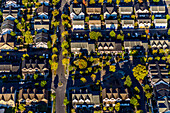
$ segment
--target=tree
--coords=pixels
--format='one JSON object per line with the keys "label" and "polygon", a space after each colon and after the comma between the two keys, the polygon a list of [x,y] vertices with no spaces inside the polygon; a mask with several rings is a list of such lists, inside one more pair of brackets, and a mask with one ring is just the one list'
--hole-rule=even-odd
{"label": "tree", "polygon": [[93,39],[97,41],[98,39],[98,37],[102,37],[102,34],[99,32],[92,31],[88,34],[90,35],[90,39]]}
{"label": "tree", "polygon": [[131,15],[131,18],[134,19],[135,19],[135,15]]}
{"label": "tree", "polygon": [[108,109],[109,111],[113,111],[113,107],[109,107]]}
{"label": "tree", "polygon": [[33,113],[33,111],[28,111],[28,113]]}
{"label": "tree", "polygon": [[112,30],[110,33],[111,38],[112,37],[115,37],[116,35],[116,33]]}
{"label": "tree", "polygon": [[103,107],[103,110],[106,111],[108,109],[105,107]]}
{"label": "tree", "polygon": [[13,21],[18,24],[20,22],[18,21],[20,20],[16,19]]}
{"label": "tree", "polygon": [[139,64],[135,67],[134,67],[132,71],[133,71],[133,74],[135,78],[139,81],[139,80],[143,80],[148,73],[147,69],[146,71],[146,66]]}
{"label": "tree", "polygon": [[140,91],[138,87],[137,86],[133,89],[138,93],[140,92]]}
{"label": "tree", "polygon": [[38,78],[38,74],[34,74],[33,78],[34,76],[34,80],[36,80]]}
{"label": "tree", "polygon": [[169,14],[167,14],[166,17],[167,20],[169,20],[170,18]]}
{"label": "tree", "polygon": [[142,3],[144,1],[142,0],[138,0],[139,3]]}
{"label": "tree", "polygon": [[19,104],[19,107],[18,107],[21,112],[22,112],[26,109],[24,105],[25,104]]}
{"label": "tree", "polygon": [[138,100],[134,97],[133,96],[130,100],[130,104],[131,104],[135,107],[135,111],[137,111],[137,106],[139,105]]}
{"label": "tree", "polygon": [[103,4],[103,1],[105,0],[100,0],[97,2]]}
{"label": "tree", "polygon": [[67,55],[68,54],[68,50],[66,49],[64,49],[62,53],[63,55]]}
{"label": "tree", "polygon": [[119,111],[120,109],[120,103],[116,103],[115,108],[116,111]]}
{"label": "tree", "polygon": [[95,0],[90,0],[89,4],[95,4]]}
{"label": "tree", "polygon": [[68,97],[65,97],[63,103],[65,106],[69,104],[69,102],[67,98]]}
{"label": "tree", "polygon": [[13,36],[17,35],[16,34],[15,32],[11,31],[10,35]]}
{"label": "tree", "polygon": [[153,2],[157,2],[157,3],[161,0],[153,0]]}
{"label": "tree", "polygon": [[60,23],[59,21],[52,21],[51,23],[51,27],[55,26],[54,27],[56,28]]}
{"label": "tree", "polygon": [[147,92],[151,89],[149,85],[147,83],[143,88],[144,91]]}
{"label": "tree", "polygon": [[69,48],[69,46],[68,42],[64,40],[62,43],[61,47],[64,48]]}
{"label": "tree", "polygon": [[58,5],[56,4],[60,2],[60,0],[52,0],[52,4],[54,5]]}
{"label": "tree", "polygon": [[155,17],[156,16],[152,15],[151,20],[153,21]]}
{"label": "tree", "polygon": [[52,10],[52,15],[55,16],[56,16],[60,13],[59,12],[56,8],[53,12]]}
{"label": "tree", "polygon": [[52,45],[54,45],[57,39],[57,35],[56,34],[52,34],[54,35],[51,35],[52,43]]}
{"label": "tree", "polygon": [[112,0],[106,0],[108,1],[106,2],[111,4],[112,2]]}
{"label": "tree", "polygon": [[124,0],[125,3],[127,3],[131,2],[131,0]]}
{"label": "tree", "polygon": [[64,65],[68,65],[69,63],[69,59],[67,58],[63,58],[62,63]]}
{"label": "tree", "polygon": [[31,44],[33,42],[33,38],[31,32],[30,31],[26,31],[24,35],[26,43],[29,44]]}
{"label": "tree", "polygon": [[47,43],[48,48],[50,49],[52,46],[51,47],[51,42],[49,40]]}
{"label": "tree", "polygon": [[117,37],[117,39],[121,39],[123,42],[124,38],[124,34],[118,34]]}
{"label": "tree", "polygon": [[92,74],[91,77],[94,82],[96,78],[96,75],[94,74]]}
{"label": "tree", "polygon": [[152,93],[148,92],[144,95],[147,97],[147,100],[151,98],[152,97]]}
{"label": "tree", "polygon": [[62,37],[68,36],[69,35],[68,31],[63,31],[61,35],[62,35]]}
{"label": "tree", "polygon": [[52,62],[51,65],[51,70],[52,70],[56,71],[58,68],[58,63],[54,62]]}
{"label": "tree", "polygon": [[135,96],[137,97],[135,98],[140,99],[140,96],[138,95]]}
{"label": "tree", "polygon": [[3,14],[0,10],[0,16],[4,15]]}
{"label": "tree", "polygon": [[143,113],[143,110],[137,110],[136,113]]}
{"label": "tree", "polygon": [[80,79],[83,83],[87,82],[86,78],[82,77]]}
{"label": "tree", "polygon": [[131,87],[132,83],[130,76],[128,75],[126,78],[125,83],[124,81],[124,85],[128,85],[126,86]]}
{"label": "tree", "polygon": [[121,0],[116,0],[116,4],[119,5],[120,1]]}
{"label": "tree", "polygon": [[114,65],[110,65],[109,67],[109,71],[115,72],[116,70],[116,66]]}
{"label": "tree", "polygon": [[52,50],[53,54],[54,53],[58,52],[58,50],[55,46]]}
{"label": "tree", "polygon": [[40,84],[41,86],[42,87],[43,87],[48,83],[44,80],[43,81],[42,80]]}
{"label": "tree", "polygon": [[89,17],[85,17],[85,22],[89,22]]}

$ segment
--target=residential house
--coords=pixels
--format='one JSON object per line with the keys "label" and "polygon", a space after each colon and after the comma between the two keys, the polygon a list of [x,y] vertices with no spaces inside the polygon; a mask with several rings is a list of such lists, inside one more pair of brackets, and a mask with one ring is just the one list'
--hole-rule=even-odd
{"label": "residential house", "polygon": [[138,15],[137,21],[138,23],[138,27],[141,28],[150,28],[151,26],[151,19],[149,14],[147,13],[141,13],[139,14]]}
{"label": "residential house", "polygon": [[22,89],[19,89],[19,93],[18,98],[19,104],[25,104],[27,106],[34,106],[39,104],[43,104],[48,105],[48,95],[49,97],[48,92],[48,90],[44,89],[40,89],[32,88],[34,89],[26,88],[28,89],[24,88],[20,88]]}
{"label": "residential house", "polygon": [[120,6],[119,9],[119,14],[122,15],[131,15],[133,12],[133,7],[131,6]]}
{"label": "residential house", "polygon": [[105,21],[106,29],[117,29],[118,27],[117,12],[117,8],[113,5],[115,4],[109,4],[105,3],[104,5],[103,3],[103,13]]}
{"label": "residential house", "polygon": [[5,8],[3,11],[3,19],[6,20],[8,19],[13,21],[14,20],[17,18],[18,14],[18,8],[14,8],[10,6],[9,8]]}
{"label": "residential house", "polygon": [[146,14],[149,13],[149,8],[147,3],[145,2],[140,3],[138,2],[135,6],[135,14],[137,15],[141,13],[142,13]]}
{"label": "residential house", "polygon": [[92,30],[97,30],[101,29],[101,22],[100,15],[96,14],[92,14],[94,15],[90,15],[89,22],[89,29]]}
{"label": "residential house", "polygon": [[87,41],[84,41],[80,42],[71,42],[71,52],[76,53],[74,54],[78,54],[80,51],[84,51],[83,50],[88,52],[89,53],[93,51],[94,52],[95,51],[95,47],[94,43],[86,42]]}
{"label": "residential house", "polygon": [[5,8],[13,7],[14,8],[18,8],[20,6],[18,2],[19,1],[13,0],[5,0]]}
{"label": "residential house", "polygon": [[133,29],[134,27],[134,20],[132,19],[123,19],[121,20],[122,28],[125,29]]}
{"label": "residential house", "polygon": [[49,2],[51,1],[47,0],[38,0],[38,2],[42,4],[49,5]]}
{"label": "residential house", "polygon": [[43,18],[48,19],[48,16],[49,10],[48,6],[46,6],[43,4],[42,6],[38,7],[36,13],[37,11],[38,17],[42,19]]}
{"label": "residential house", "polygon": [[72,99],[72,106],[73,104],[74,108],[78,109],[76,108],[95,108],[100,106],[100,102],[99,91],[97,95],[96,94],[92,94],[95,92],[91,92],[87,89],[84,90],[83,88],[83,90],[81,89],[77,90],[74,90],[72,93],[72,97],[71,95]]}
{"label": "residential house", "polygon": [[1,36],[0,39],[0,50],[3,51],[13,51],[14,49],[14,43],[15,37],[14,37],[9,34],[5,34]]}
{"label": "residential house", "polygon": [[86,12],[88,15],[95,14],[101,14],[101,5],[99,4],[88,4],[88,6],[86,8]]}
{"label": "residential house", "polygon": [[136,40],[127,40],[125,41],[124,42],[124,46],[125,50],[129,51],[129,53],[131,49],[139,50],[143,48],[145,49],[145,52],[148,48],[148,43],[144,41]]}
{"label": "residential house", "polygon": [[34,29],[39,31],[43,29],[46,33],[48,29],[49,31],[49,19],[34,19]]}
{"label": "residential house", "polygon": [[10,77],[19,75],[20,73],[20,67],[19,63],[11,63],[1,62],[0,65],[0,77],[7,76],[5,77]]}
{"label": "residential house", "polygon": [[85,26],[84,20],[72,20],[72,26],[73,30],[84,30]]}
{"label": "residential house", "polygon": [[168,70],[167,66],[169,65],[165,62],[167,61],[158,60],[160,61],[153,60],[151,61],[150,61],[148,66],[149,70],[149,74],[148,75],[150,78],[151,84],[153,88],[154,98],[157,102],[158,111],[161,113],[165,113],[166,111],[170,110],[169,106],[170,104],[169,95],[170,89],[169,91],[170,84],[169,86],[170,79],[168,75],[169,70]]}
{"label": "residential house", "polygon": [[98,41],[98,52],[103,53],[107,53],[105,54],[112,53],[121,53],[122,51],[122,46],[120,42],[116,42],[113,40],[112,39],[112,38],[107,39],[105,38],[103,39],[99,38]]}
{"label": "residential house", "polygon": [[16,92],[13,86],[12,86],[8,88],[3,86],[1,90],[0,91],[0,106],[3,107],[15,107],[15,105],[16,97],[15,99]]}
{"label": "residential house", "polygon": [[165,13],[166,11],[165,6],[163,5],[153,5],[155,6],[150,6],[150,10],[152,14]]}
{"label": "residential house", "polygon": [[5,20],[5,22],[4,20],[1,26],[1,34],[11,33],[9,32],[13,31],[14,27],[14,21],[9,20]]}
{"label": "residential house", "polygon": [[36,49],[37,48],[48,48],[47,44],[48,38],[48,34],[43,32],[39,33],[35,36],[34,42],[35,44]]}
{"label": "residential house", "polygon": [[[73,21],[75,19],[78,20],[84,20],[85,18],[85,7],[83,3],[79,4],[76,4],[74,3],[70,5],[70,17]],[[73,23],[73,25],[74,25],[74,24]]]}
{"label": "residential house", "polygon": [[152,36],[150,40],[150,44],[152,49],[168,49],[170,44],[169,40],[163,36],[161,37],[156,37]]}
{"label": "residential house", "polygon": [[25,80],[27,78],[32,78],[34,74],[39,74],[37,75],[42,76],[46,78],[49,74],[49,64],[47,60],[48,59],[31,59],[27,58],[29,59],[24,59],[22,62],[22,66],[21,68],[22,74]]}
{"label": "residential house", "polygon": [[167,28],[167,19],[154,19],[154,22],[155,28]]}

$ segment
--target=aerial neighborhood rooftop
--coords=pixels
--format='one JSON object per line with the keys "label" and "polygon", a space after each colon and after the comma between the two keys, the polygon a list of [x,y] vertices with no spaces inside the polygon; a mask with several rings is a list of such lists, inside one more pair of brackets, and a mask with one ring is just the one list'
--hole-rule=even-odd
{"label": "aerial neighborhood rooftop", "polygon": [[0,113],[170,113],[170,0],[0,0]]}

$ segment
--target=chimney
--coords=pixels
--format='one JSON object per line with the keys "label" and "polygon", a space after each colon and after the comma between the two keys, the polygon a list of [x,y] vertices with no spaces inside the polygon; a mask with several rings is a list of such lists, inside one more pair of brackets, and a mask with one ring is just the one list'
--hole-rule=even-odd
{"label": "chimney", "polygon": [[88,93],[88,89],[86,89],[86,93]]}
{"label": "chimney", "polygon": [[14,87],[12,85],[10,89],[11,91],[12,94],[14,90]]}
{"label": "chimney", "polygon": [[81,88],[80,90],[80,94],[82,92]]}
{"label": "chimney", "polygon": [[29,87],[27,90],[27,93],[31,92],[30,91]]}
{"label": "chimney", "polygon": [[2,93],[4,93],[6,88],[3,86],[2,89]]}
{"label": "chimney", "polygon": [[34,88],[33,91],[33,93],[36,93],[36,88]]}

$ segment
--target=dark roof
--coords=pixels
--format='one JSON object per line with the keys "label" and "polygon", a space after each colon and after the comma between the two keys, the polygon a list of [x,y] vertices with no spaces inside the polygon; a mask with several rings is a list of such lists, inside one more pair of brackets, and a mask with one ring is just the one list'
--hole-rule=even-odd
{"label": "dark roof", "polygon": [[138,2],[135,6],[136,11],[140,9],[143,11],[143,10],[147,9],[148,10],[149,9],[147,3],[144,2],[140,3]]}
{"label": "dark roof", "polygon": [[47,6],[43,5],[39,7],[38,6],[37,13],[41,13],[46,12],[47,14],[49,10]]}
{"label": "dark roof", "polygon": [[2,26],[7,25],[14,25],[14,21],[9,20],[5,20],[4,22],[3,20]]}
{"label": "dark roof", "polygon": [[113,11],[117,12],[117,7],[115,7],[114,3],[108,4],[110,3],[104,3],[103,6],[103,13],[107,12],[110,13],[115,12]]}
{"label": "dark roof", "polygon": [[11,35],[7,33],[8,34],[4,34],[0,39],[0,42],[5,42],[3,43],[12,42],[14,41],[14,39]]}
{"label": "dark roof", "polygon": [[48,40],[48,34],[46,33],[40,32],[42,33],[38,33],[35,37],[35,39],[36,37],[35,42],[47,42]]}

